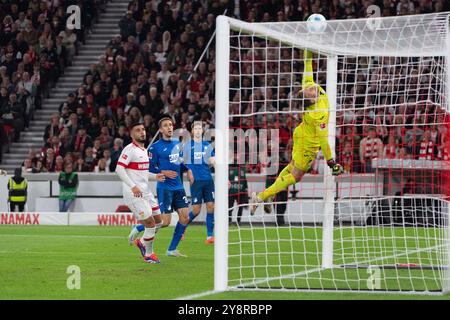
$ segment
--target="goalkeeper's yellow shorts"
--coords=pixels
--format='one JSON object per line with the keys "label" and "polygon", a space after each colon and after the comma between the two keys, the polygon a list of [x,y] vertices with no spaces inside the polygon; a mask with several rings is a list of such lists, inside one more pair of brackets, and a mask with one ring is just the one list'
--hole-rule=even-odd
{"label": "goalkeeper's yellow shorts", "polygon": [[293,138],[293,143],[292,158],[294,161],[294,166],[298,169],[304,172],[309,171],[312,163],[316,158],[317,154],[320,150],[320,146],[317,141],[313,128],[309,128],[309,126],[303,122],[299,125],[298,125],[294,131]]}

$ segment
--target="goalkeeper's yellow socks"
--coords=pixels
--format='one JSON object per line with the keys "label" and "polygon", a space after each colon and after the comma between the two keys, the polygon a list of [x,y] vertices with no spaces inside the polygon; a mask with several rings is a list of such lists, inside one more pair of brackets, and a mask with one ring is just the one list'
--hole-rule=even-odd
{"label": "goalkeeper's yellow socks", "polygon": [[[281,173],[273,184],[262,192],[258,194],[258,196],[261,200],[265,201],[270,197],[271,197],[284,190],[291,185],[295,184],[296,182],[295,178],[290,172],[283,175]],[[283,170],[284,171],[287,167]]]}
{"label": "goalkeeper's yellow socks", "polygon": [[291,172],[293,168],[293,166],[290,162],[280,173],[278,177],[281,177],[286,175],[290,173],[291,173]]}

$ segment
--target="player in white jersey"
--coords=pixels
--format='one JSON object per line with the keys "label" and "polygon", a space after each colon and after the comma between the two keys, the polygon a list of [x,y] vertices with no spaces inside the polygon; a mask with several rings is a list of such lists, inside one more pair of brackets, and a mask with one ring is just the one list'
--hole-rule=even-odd
{"label": "player in white jersey", "polygon": [[143,237],[135,239],[134,242],[139,249],[146,263],[158,263],[160,262],[153,250],[153,243],[156,231],[155,221],[153,215],[157,215],[161,214],[158,203],[150,189],[150,186],[148,181],[151,175],[156,176],[157,180],[163,182],[165,178],[163,174],[153,174],[149,172],[149,160],[147,150],[144,146],[146,139],[146,132],[143,123],[136,122],[132,124],[129,129],[132,142],[124,148],[119,158],[116,169],[117,174],[123,183],[123,195],[125,203],[133,213],[139,223],[145,226]]}

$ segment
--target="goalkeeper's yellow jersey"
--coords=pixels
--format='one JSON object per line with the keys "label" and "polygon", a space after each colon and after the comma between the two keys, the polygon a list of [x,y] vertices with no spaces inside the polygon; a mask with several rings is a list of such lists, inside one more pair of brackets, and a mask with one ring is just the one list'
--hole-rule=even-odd
{"label": "goalkeeper's yellow jersey", "polygon": [[294,130],[294,144],[293,153],[297,153],[302,154],[306,150],[318,152],[320,147],[327,161],[332,159],[332,153],[328,141],[328,132],[329,104],[328,97],[324,89],[315,83],[313,78],[312,57],[312,53],[306,50],[304,51],[305,63],[304,74],[302,80],[302,89],[317,85],[318,98],[317,102],[307,107],[303,116],[302,123]]}

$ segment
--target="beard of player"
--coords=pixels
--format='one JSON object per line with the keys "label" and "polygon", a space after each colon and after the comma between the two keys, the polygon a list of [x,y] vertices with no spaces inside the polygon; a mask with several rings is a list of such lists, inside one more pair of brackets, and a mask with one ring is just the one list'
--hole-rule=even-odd
{"label": "beard of player", "polygon": [[138,143],[142,145],[146,142],[146,133],[145,129],[143,125],[138,125],[140,126],[135,126],[132,130],[132,139]]}

